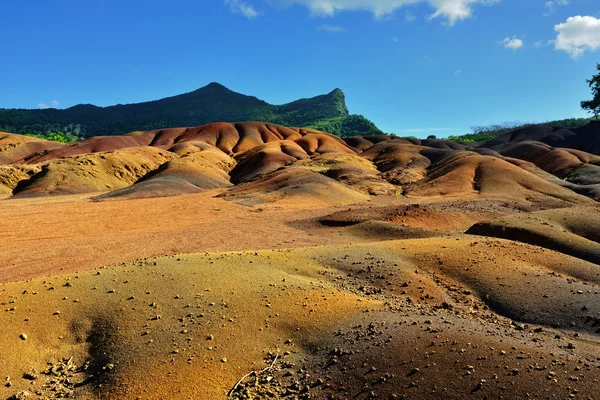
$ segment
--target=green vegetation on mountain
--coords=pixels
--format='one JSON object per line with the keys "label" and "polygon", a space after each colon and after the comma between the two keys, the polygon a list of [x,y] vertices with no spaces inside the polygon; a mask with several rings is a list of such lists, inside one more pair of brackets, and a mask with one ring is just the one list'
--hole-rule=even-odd
{"label": "green vegetation on mountain", "polygon": [[85,137],[104,135],[119,135],[134,131],[174,127],[196,126],[214,122],[261,121],[296,127],[307,127],[324,130],[340,136],[365,135],[382,133],[373,123],[362,116],[350,114],[345,103],[345,96],[339,88],[330,93],[312,98],[298,100],[284,105],[272,105],[255,97],[243,95],[232,91],[217,83],[212,83],[196,91],[159,100],[134,104],[99,107],[87,104],[78,105],[64,110],[52,109],[35,110],[13,109],[0,109],[0,131],[28,134],[48,135],[49,132],[61,132],[66,135]]}
{"label": "green vegetation on mountain", "polygon": [[65,133],[61,132],[57,132],[47,131],[49,132],[31,134],[31,133],[26,134],[26,136],[29,136],[57,142],[66,143],[74,142],[80,140],[80,137],[73,134]]}
{"label": "green vegetation on mountain", "polygon": [[319,120],[305,125],[305,127],[319,130],[327,132],[341,132],[340,136],[346,137],[353,136],[383,134],[371,121],[360,115],[348,115],[346,116],[335,117]]}
{"label": "green vegetation on mountain", "polygon": [[527,123],[508,123],[483,126],[475,126],[471,127],[473,132],[469,134],[449,136],[447,140],[466,143],[473,142],[480,142],[489,140],[511,131],[534,125],[546,125],[558,128],[568,129],[571,128],[577,128],[588,124],[592,120],[589,118],[568,118],[570,119],[555,120],[537,124]]}

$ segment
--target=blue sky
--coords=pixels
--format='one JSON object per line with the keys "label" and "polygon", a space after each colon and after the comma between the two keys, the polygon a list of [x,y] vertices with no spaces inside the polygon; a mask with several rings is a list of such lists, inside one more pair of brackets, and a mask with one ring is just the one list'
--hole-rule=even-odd
{"label": "blue sky", "polygon": [[0,68],[0,108],[69,107],[79,103],[105,105],[145,101],[191,91],[216,80],[233,90],[277,104],[329,92],[337,87],[343,89],[351,112],[365,115],[388,133],[441,136],[468,131],[470,126],[509,121],[533,122],[586,115],[579,107],[579,102],[591,96],[585,80],[591,77],[600,58],[600,3],[596,0],[174,0],[96,0],[5,0],[0,3],[0,46],[4,58]]}

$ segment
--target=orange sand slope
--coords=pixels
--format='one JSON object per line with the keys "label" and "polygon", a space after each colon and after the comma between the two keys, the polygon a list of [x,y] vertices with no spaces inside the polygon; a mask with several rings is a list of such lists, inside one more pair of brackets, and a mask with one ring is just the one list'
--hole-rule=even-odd
{"label": "orange sand slope", "polygon": [[[527,393],[534,398],[574,394],[594,398],[600,373],[595,332],[598,328],[600,281],[591,264],[553,252],[501,240],[463,237],[383,242],[378,244],[242,253],[212,253],[144,260],[116,267],[4,285],[0,298],[5,307],[0,341],[4,372],[12,386],[0,389],[5,396],[26,391],[47,399],[66,393],[81,398],[244,398],[399,398],[464,398],[474,393],[477,398],[518,398]],[[235,384],[252,370],[261,371],[265,371]],[[588,275],[576,278],[569,274],[574,270]]]}

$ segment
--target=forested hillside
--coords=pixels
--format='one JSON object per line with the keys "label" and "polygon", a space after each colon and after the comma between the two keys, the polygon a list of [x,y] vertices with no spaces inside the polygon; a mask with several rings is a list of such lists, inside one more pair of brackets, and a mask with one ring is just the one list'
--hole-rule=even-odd
{"label": "forested hillside", "polygon": [[195,126],[216,122],[261,121],[296,127],[309,127],[323,130],[342,136],[377,134],[382,133],[373,123],[362,116],[350,114],[346,106],[344,93],[340,89],[336,89],[330,93],[312,98],[298,100],[284,105],[272,105],[255,97],[249,96],[234,92],[217,83],[213,83],[192,92],[159,100],[134,104],[99,107],[88,104],[81,104],[64,110],[54,109],[31,110],[19,109],[0,109],[0,131],[27,134],[46,134],[59,132],[80,137],[86,137],[104,135],[119,135],[134,131],[173,127]]}

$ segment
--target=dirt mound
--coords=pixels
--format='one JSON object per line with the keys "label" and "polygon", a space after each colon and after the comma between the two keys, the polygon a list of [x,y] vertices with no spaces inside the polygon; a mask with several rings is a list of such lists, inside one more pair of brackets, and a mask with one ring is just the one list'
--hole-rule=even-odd
{"label": "dirt mound", "polygon": [[317,156],[297,162],[292,166],[305,168],[336,180],[357,191],[371,195],[399,195],[401,191],[399,187],[388,182],[374,164],[362,157],[353,154],[337,153],[327,153]]}
{"label": "dirt mound", "polygon": [[600,156],[597,156],[578,150],[557,148],[540,158],[536,163],[539,167],[555,175],[559,175],[568,168],[582,164],[600,163]]}
{"label": "dirt mound", "polygon": [[11,145],[27,143],[34,142],[44,142],[44,140],[37,138],[29,136],[22,135],[4,132],[0,132],[0,147],[7,145]]}
{"label": "dirt mound", "polygon": [[147,174],[131,186],[102,195],[96,198],[97,200],[112,198],[143,198],[171,196],[194,193],[217,188],[225,188],[231,186],[228,173],[234,165],[234,161],[220,150],[215,148],[193,152],[167,162]]}
{"label": "dirt mound", "polygon": [[34,175],[41,171],[41,167],[37,166],[17,165],[0,165],[0,197],[8,197],[12,196],[14,190],[20,182],[28,180]]}
{"label": "dirt mound", "polygon": [[436,149],[453,150],[468,150],[470,146],[460,143],[446,140],[434,139],[428,139],[426,140],[421,140],[421,145],[424,146]]}
{"label": "dirt mound", "polygon": [[382,172],[384,178],[395,184],[402,185],[412,183],[423,179],[427,173],[427,168],[431,165],[431,161],[420,153],[428,148],[422,146],[407,144],[405,140],[393,139],[376,144],[361,154],[361,156],[373,162],[377,169]]}
{"label": "dirt mound", "polygon": [[504,160],[493,157],[476,155],[472,153],[462,153],[448,158],[434,166],[425,180],[417,184],[408,191],[409,195],[430,197],[435,196],[444,197],[463,196],[505,199],[521,203],[535,203],[544,204],[549,207],[558,207],[579,204],[590,204],[594,202],[569,190],[540,178]]}
{"label": "dirt mound", "polygon": [[569,149],[555,149],[537,161],[537,165],[568,183],[568,185],[564,185],[572,190],[586,195],[596,200],[600,200],[600,157],[596,156],[580,151]]}
{"label": "dirt mound", "polygon": [[326,133],[309,133],[311,134],[306,134],[300,139],[295,141],[310,155],[329,153],[338,153],[355,154],[356,150],[345,144],[341,139]]}
{"label": "dirt mound", "polygon": [[398,143],[405,144],[420,144],[420,141],[418,139],[414,140],[419,143],[415,143],[408,139],[396,137],[392,137],[385,135],[371,135],[369,136],[344,138],[344,141],[350,146],[360,151],[368,150],[370,148],[375,144],[385,141],[393,140]]}
{"label": "dirt mound", "polygon": [[147,134],[133,134],[121,136],[93,137],[79,142],[70,143],[43,153],[37,154],[32,154],[19,161],[30,164],[43,162],[59,158],[63,158],[80,155],[103,152],[107,152],[126,148],[147,146],[149,143]]}
{"label": "dirt mound", "polygon": [[[272,141],[289,140],[296,140],[301,138],[302,136],[298,131],[278,125],[252,122],[232,124],[224,123],[211,124],[195,128],[188,128],[176,138],[170,139],[173,143],[177,143],[190,140],[199,141],[203,141],[216,147],[228,154],[236,154],[245,152],[255,147]],[[155,142],[156,145],[169,144],[163,137]]]}
{"label": "dirt mound", "polygon": [[503,156],[520,159],[535,163],[535,161],[546,155],[552,151],[553,147],[545,143],[532,141],[525,141],[521,142],[511,143],[500,150],[500,154]]}
{"label": "dirt mound", "polygon": [[16,163],[25,158],[47,153],[55,149],[63,147],[62,143],[47,141],[22,135],[11,134],[7,133],[0,133],[0,165]]}
{"label": "dirt mound", "polygon": [[[531,125],[507,133],[499,136],[485,143],[484,147],[493,148],[500,145],[511,143],[527,141],[542,142],[547,143],[544,139],[552,137],[555,132],[562,131],[559,129],[545,125]],[[572,132],[568,134],[564,130],[562,133],[566,135],[572,135]]]}
{"label": "dirt mound", "polygon": [[[583,194],[596,200],[600,199],[600,157],[583,151],[563,148],[554,148],[548,145],[538,142],[520,142],[509,146],[501,151],[502,155],[528,161],[552,175],[552,177],[544,177],[548,180],[557,183],[555,178],[559,178],[564,182],[557,182],[562,186],[574,191],[579,194]],[[523,164],[513,162],[513,160],[507,160],[523,168]]]}
{"label": "dirt mound", "polygon": [[571,148],[586,151],[590,153],[600,155],[600,121],[592,121],[587,125],[579,128],[569,129],[565,129],[542,125],[532,125],[509,132],[482,144],[481,147],[485,147],[495,149],[501,149],[510,143],[531,141],[542,142],[551,146],[556,147]]}
{"label": "dirt mound", "polygon": [[[57,144],[59,148],[49,147],[52,142],[21,139],[19,135],[2,136],[8,144],[9,138],[12,144],[30,144],[30,147],[24,147],[19,153],[20,157],[11,156],[10,162],[33,163],[39,163],[63,157],[100,152],[112,151],[124,148],[149,146],[163,148],[190,141],[203,142],[217,148],[230,155],[243,153],[263,144],[285,140],[297,141],[308,153],[319,153],[335,151],[348,152],[355,151],[341,139],[333,135],[315,130],[300,128],[289,128],[278,125],[258,122],[232,123],[215,123],[197,127],[183,128],[172,128],[141,132],[134,132],[121,136],[93,137],[82,141],[64,145]],[[40,152],[41,147],[49,151]]]}
{"label": "dirt mound", "polygon": [[600,156],[578,150],[562,148],[554,148],[546,144],[538,142],[520,142],[511,145],[500,151],[500,155],[508,157],[515,158],[531,162],[535,164],[542,169],[555,175],[559,175],[568,168],[582,164],[596,164],[600,163]]}
{"label": "dirt mound", "polygon": [[521,214],[479,223],[470,228],[466,233],[497,237],[533,244],[551,249],[598,264],[600,264],[600,232],[598,228],[600,224],[600,207],[579,207],[567,209],[550,210]]}
{"label": "dirt mound", "polygon": [[346,228],[337,228],[347,234],[356,237],[360,240],[372,239],[376,238],[379,240],[399,240],[438,237],[445,233],[436,229],[414,227],[404,224],[400,224],[392,222],[373,220],[366,221],[351,225]]}
{"label": "dirt mound", "polygon": [[[175,128],[133,133],[124,136],[106,137],[96,137],[66,145],[57,145],[16,135],[4,135],[2,140],[11,148],[4,154],[4,160],[12,165],[27,164],[40,171],[31,179],[16,173],[9,179],[3,179],[2,196],[10,195],[12,190],[20,196],[82,193],[121,190],[117,193],[100,197],[154,197],[193,193],[201,190],[226,187],[233,183],[249,182],[299,160],[329,154],[354,156],[357,150],[346,144],[342,139],[326,133],[309,129],[289,128],[277,125],[254,122],[235,123],[217,123],[191,128]],[[156,160],[139,170],[140,163],[135,154],[149,150],[162,154],[165,158],[156,166]],[[116,163],[96,167],[97,154],[105,154],[116,151],[122,155]],[[210,154],[198,155],[197,151],[210,149]],[[127,154],[132,154],[133,160],[126,160]],[[25,180],[17,187],[13,183]],[[350,174],[345,174],[341,179],[347,179]],[[18,170],[12,167],[5,171]],[[109,172],[100,170],[109,167]]]}
{"label": "dirt mound", "polygon": [[354,190],[333,179],[305,167],[295,167],[277,171],[251,182],[240,184],[228,190],[220,196],[226,199],[234,201],[240,204],[251,206],[265,205],[271,203],[275,203],[280,206],[284,205],[290,207],[314,207],[361,202],[368,200],[369,196]]}
{"label": "dirt mound", "polygon": [[232,182],[239,183],[251,181],[295,162],[309,157],[306,151],[297,143],[288,140],[277,142],[273,142],[258,146],[240,155],[237,159],[238,163],[231,173],[231,178]]}
{"label": "dirt mound", "polygon": [[32,197],[100,192],[119,189],[131,185],[150,172],[156,169],[165,162],[174,158],[172,154],[166,151],[150,147],[143,147],[139,148],[130,148],[101,153],[64,158],[42,166],[41,170],[26,180],[21,180],[15,188],[12,195],[20,197]]}
{"label": "dirt mound", "polygon": [[223,196],[235,199],[249,205],[254,204],[271,203],[303,198],[302,204],[316,204],[327,205],[352,203],[368,199],[370,195],[400,195],[399,187],[386,181],[373,163],[353,153],[326,151],[311,157],[298,146],[284,146],[286,142],[281,142],[283,146],[269,145],[263,146],[243,157],[232,173],[233,179],[247,182],[229,190]]}
{"label": "dirt mound", "polygon": [[389,222],[404,227],[428,230],[434,230],[440,234],[444,232],[461,232],[467,229],[476,222],[487,220],[494,217],[528,211],[534,211],[536,207],[512,202],[480,200],[474,201],[438,202],[430,204],[422,204],[416,203],[397,206],[369,207],[359,207],[351,208],[328,215],[319,219],[320,223],[326,226],[335,226],[340,227],[357,225],[369,221],[380,221]]}
{"label": "dirt mound", "polygon": [[[553,147],[549,144],[534,140],[543,139],[553,128],[536,126],[506,135],[486,144],[493,148],[478,147],[437,139],[419,140],[380,135],[342,139],[326,133],[309,129],[289,128],[273,124],[254,122],[237,123],[215,123],[197,127],[160,129],[114,137],[97,137],[66,145],[6,134],[1,137],[8,149],[0,152],[0,161],[8,165],[27,164],[41,170],[38,177],[64,163],[64,159],[119,150],[149,147],[169,152],[171,158],[181,158],[199,150],[212,149],[217,165],[211,168],[205,160],[199,164],[196,156],[149,169],[155,173],[140,177],[135,186],[117,193],[113,197],[153,197],[192,193],[207,189],[265,180],[271,174],[282,169],[299,166],[329,177],[354,190],[371,195],[468,196],[476,195],[499,199],[525,201],[539,183],[543,198],[552,198],[555,184],[573,192],[569,195],[561,188],[556,189],[557,197],[571,202],[579,194],[596,199],[600,198],[600,157],[578,150]],[[98,171],[69,172],[67,168],[60,179],[64,186],[78,187],[82,174],[97,175]],[[533,170],[529,165],[515,162],[515,158],[530,162],[559,179],[544,175],[536,170],[533,174],[548,182],[536,182],[523,168]],[[90,186],[109,192],[116,189],[126,189],[121,185],[97,183]],[[473,188],[474,171],[485,172],[477,183],[481,188]],[[89,188],[81,190],[49,191],[53,194],[89,192]],[[10,195],[10,184],[3,184],[3,196]],[[223,157],[231,157],[228,168],[222,168]],[[495,172],[490,163],[494,158],[501,168]],[[24,175],[15,173],[11,181],[25,179]],[[322,169],[318,164],[324,162],[330,166]],[[326,195],[324,191],[317,191],[312,194]],[[504,161],[516,165],[512,169]],[[317,177],[322,185],[327,181]]]}

